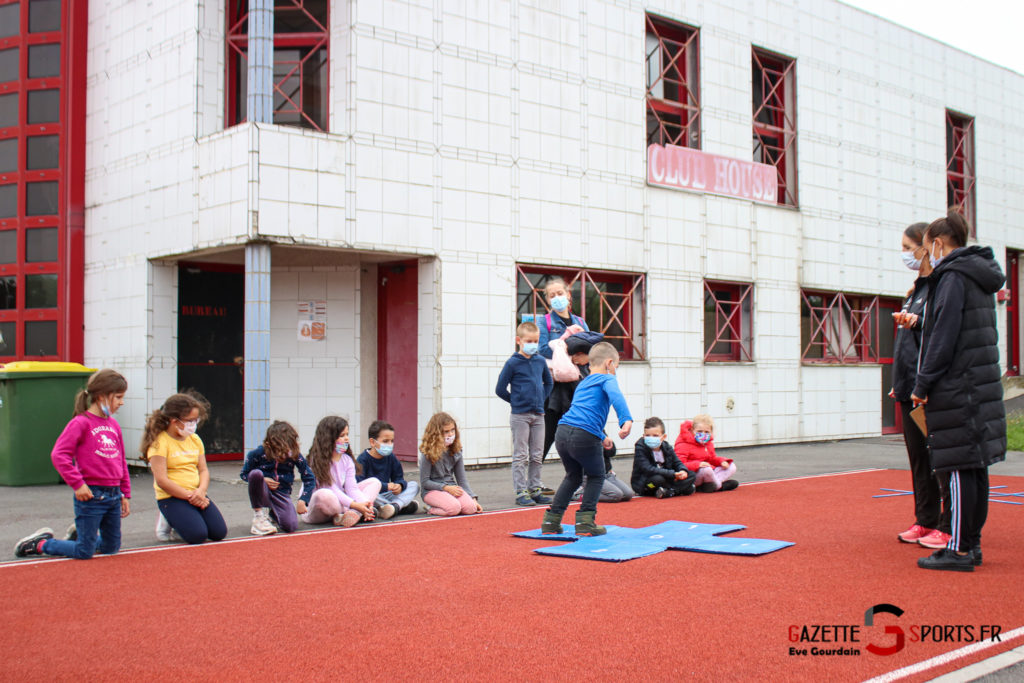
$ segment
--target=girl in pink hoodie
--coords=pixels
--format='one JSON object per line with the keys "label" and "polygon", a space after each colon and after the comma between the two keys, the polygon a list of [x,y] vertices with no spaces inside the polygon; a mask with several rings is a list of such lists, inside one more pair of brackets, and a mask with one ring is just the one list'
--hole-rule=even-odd
{"label": "girl in pink hoodie", "polygon": [[79,391],[75,399],[74,416],[58,438],[51,454],[51,459],[58,472],[74,492],[75,540],[56,540],[50,528],[42,528],[15,544],[15,556],[48,555],[90,559],[97,549],[103,554],[115,554],[121,547],[121,519],[129,514],[131,489],[121,430],[113,415],[123,405],[127,384],[123,376],[112,369],[101,369],[89,378],[86,389]]}

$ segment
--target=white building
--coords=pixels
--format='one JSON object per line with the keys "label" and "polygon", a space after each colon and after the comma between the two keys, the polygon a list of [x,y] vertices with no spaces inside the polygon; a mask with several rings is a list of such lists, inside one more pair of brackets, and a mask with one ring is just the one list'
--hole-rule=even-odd
{"label": "white building", "polygon": [[[620,309],[609,330],[628,351],[618,375],[636,420],[660,415],[673,437],[681,421],[700,411],[715,415],[720,446],[873,436],[893,425],[884,361],[893,337],[888,312],[913,282],[897,253],[904,226],[941,217],[950,201],[961,202],[1002,264],[1024,246],[1024,77],[834,0],[687,2],[456,0],[304,0],[276,10],[274,123],[244,123],[248,43],[244,1],[132,3],[91,0],[89,10],[85,185],[84,353],[87,364],[123,369],[131,387],[122,419],[128,442],[137,442],[145,414],[181,386],[197,386],[213,398],[216,419],[205,436],[211,454],[255,447],[268,418],[292,421],[307,448],[321,416],[346,415],[360,449],[370,420],[385,416],[399,427],[399,454],[412,455],[428,416],[443,409],[458,418],[469,464],[509,459],[508,406],[493,395],[496,376],[512,349],[516,316],[532,312],[524,277],[581,272],[591,326]],[[308,301],[326,317],[325,339],[301,341]],[[250,430],[242,437],[243,357],[249,374]],[[669,142],[700,149],[693,157],[662,150],[648,144]],[[1010,359],[1019,358],[1019,334],[1000,329]],[[753,182],[774,158],[779,184]],[[1001,321],[1014,315],[1015,298],[999,305]],[[599,301],[599,288],[632,294]]]}

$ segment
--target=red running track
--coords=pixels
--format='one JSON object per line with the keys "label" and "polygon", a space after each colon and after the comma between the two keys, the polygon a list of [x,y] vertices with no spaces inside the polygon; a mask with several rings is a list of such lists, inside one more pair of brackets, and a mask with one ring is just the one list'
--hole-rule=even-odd
{"label": "red running track", "polygon": [[[538,556],[530,550],[548,543],[510,537],[509,532],[539,526],[540,509],[268,537],[194,547],[171,546],[85,561],[44,560],[0,565],[4,633],[0,645],[5,678],[56,679],[91,676],[165,680],[190,678],[320,680],[359,677],[400,680],[645,679],[858,681],[896,671],[889,680],[924,680],[1020,645],[1024,612],[1019,590],[1024,562],[1024,506],[992,504],[984,536],[985,564],[972,574],[923,571],[914,562],[927,551],[896,542],[896,534],[912,522],[910,497],[872,499],[881,487],[910,488],[908,471],[867,472],[745,485],[734,492],[599,506],[599,522],[639,527],[670,519],[747,525],[738,535],[789,540],[797,545],[766,556],[750,558],[671,551],[621,564]],[[913,642],[914,627],[972,625],[976,639],[982,624],[994,624],[1018,636],[962,657],[957,654],[968,642]],[[790,626],[860,625],[858,643],[792,643]],[[885,625],[902,627],[907,638],[904,649],[891,657],[867,653],[866,644],[892,645]],[[901,618],[879,615],[871,628],[862,627],[866,608],[888,602],[906,610]],[[834,648],[859,648],[860,656],[793,656],[789,649]],[[908,676],[899,670],[942,655],[952,660]],[[992,477],[1011,491],[1024,491],[1024,477]]]}

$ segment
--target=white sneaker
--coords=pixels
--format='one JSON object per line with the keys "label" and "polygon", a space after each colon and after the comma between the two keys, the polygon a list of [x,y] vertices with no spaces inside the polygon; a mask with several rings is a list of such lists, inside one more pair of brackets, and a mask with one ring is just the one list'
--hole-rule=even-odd
{"label": "white sneaker", "polygon": [[158,540],[164,542],[169,542],[173,540],[173,529],[162,513],[158,513],[158,517],[156,523],[155,533]]}
{"label": "white sneaker", "polygon": [[277,530],[276,526],[270,520],[267,508],[258,508],[254,510],[253,521],[251,527],[251,535],[263,536],[275,533]]}
{"label": "white sneaker", "polygon": [[377,515],[380,519],[384,519],[384,520],[392,518],[397,513],[397,509],[394,505],[390,504],[386,504],[377,508]]}

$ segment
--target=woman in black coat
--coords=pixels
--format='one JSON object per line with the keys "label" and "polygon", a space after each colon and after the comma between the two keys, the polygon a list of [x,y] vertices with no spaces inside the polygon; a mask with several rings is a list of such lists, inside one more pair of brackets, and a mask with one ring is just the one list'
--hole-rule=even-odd
{"label": "woman in black coat", "polygon": [[989,247],[967,246],[968,226],[962,215],[951,210],[948,216],[932,222],[925,233],[924,244],[934,270],[929,279],[920,363],[912,399],[915,405],[924,403],[932,468],[936,473],[949,478],[952,536],[947,547],[917,561],[921,568],[972,572],[981,562],[980,537],[987,516],[989,495],[988,466],[1006,459],[1006,426],[996,324],[994,295],[1006,280]]}
{"label": "woman in black coat", "polygon": [[900,311],[892,315],[899,328],[896,337],[892,371],[892,387],[889,396],[898,402],[911,473],[914,498],[915,521],[908,529],[898,534],[899,541],[936,549],[945,547],[950,537],[950,515],[946,485],[949,477],[939,477],[933,472],[928,452],[927,439],[910,416],[912,408],[911,395],[915,384],[929,278],[932,271],[927,252],[923,245],[924,233],[929,224],[921,222],[907,227],[901,238],[903,263],[918,276]]}

